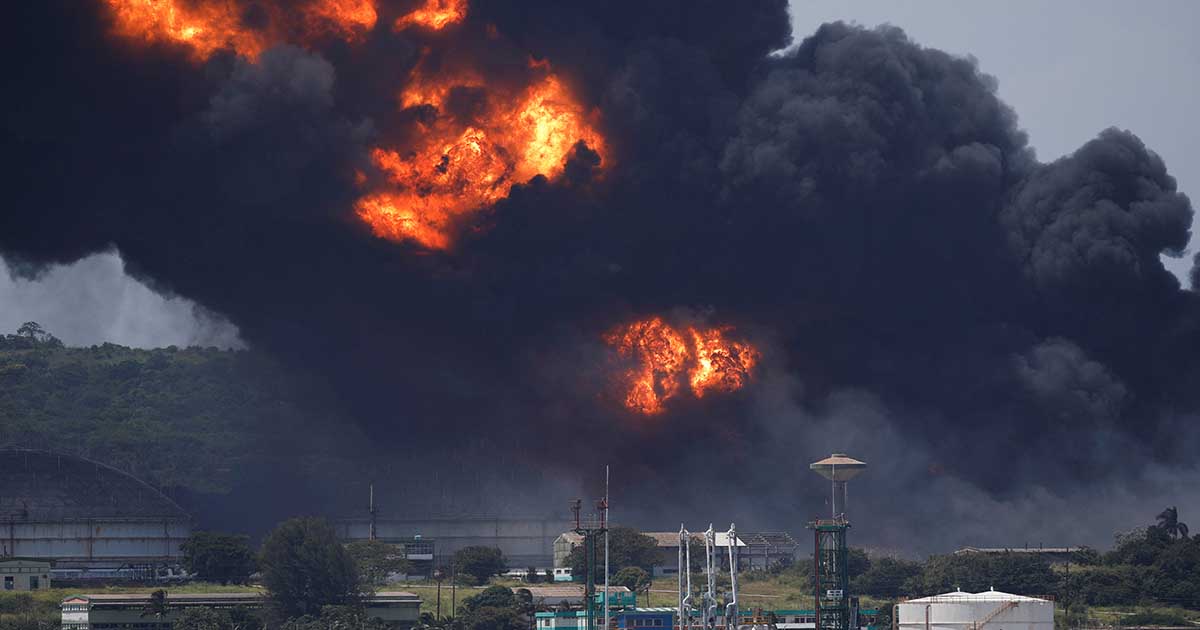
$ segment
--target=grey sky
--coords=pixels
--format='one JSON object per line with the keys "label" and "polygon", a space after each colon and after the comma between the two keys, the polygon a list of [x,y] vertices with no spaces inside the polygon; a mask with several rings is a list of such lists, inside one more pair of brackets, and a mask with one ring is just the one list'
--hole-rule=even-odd
{"label": "grey sky", "polygon": [[[998,78],[1000,97],[1014,108],[1041,161],[1049,161],[1072,151],[1110,125],[1131,130],[1164,159],[1182,190],[1200,204],[1200,80],[1200,40],[1194,34],[1200,22],[1200,0],[1161,0],[1153,2],[1131,2],[1127,0],[1006,0],[1002,2],[970,2],[962,0],[792,0],[793,25],[797,41],[812,33],[819,24],[838,19],[870,26],[887,23],[901,27],[919,44],[977,58],[983,71]],[[1164,259],[1169,269],[1185,278],[1198,242],[1195,236],[1184,259]]]}
{"label": "grey sky", "polygon": [[163,296],[126,274],[120,256],[112,252],[92,255],[70,265],[49,267],[32,280],[16,276],[4,258],[0,256],[0,334],[12,334],[24,321],[36,321],[68,345],[81,346],[110,342],[135,347],[192,346],[243,347],[236,327],[226,320],[181,297]]}

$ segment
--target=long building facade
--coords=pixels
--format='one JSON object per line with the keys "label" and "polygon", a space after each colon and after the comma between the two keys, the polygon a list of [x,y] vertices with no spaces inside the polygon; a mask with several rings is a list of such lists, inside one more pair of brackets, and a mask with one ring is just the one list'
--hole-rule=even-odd
{"label": "long building facade", "polygon": [[[256,614],[264,608],[265,598],[261,592],[240,592],[236,593],[202,593],[166,594],[166,612],[160,616],[146,614],[152,599],[150,593],[118,593],[84,594],[67,597],[61,603],[62,617],[61,630],[170,630],[186,609],[198,607],[224,609],[240,608]],[[406,592],[380,592],[364,599],[367,616],[385,621],[398,630],[405,630],[415,625],[419,617],[421,600],[419,596]]]}
{"label": "long building facade", "polygon": [[[444,566],[457,550],[470,546],[482,546],[500,548],[510,568],[543,567],[553,566],[555,540],[568,524],[565,520],[487,516],[447,516],[439,517],[400,519],[380,519],[375,524],[375,538],[386,542],[409,545],[416,541],[426,541],[433,566]],[[346,542],[366,540],[371,536],[371,521],[367,519],[348,519],[335,522],[339,538]]]}
{"label": "long building facade", "polygon": [[180,545],[192,532],[191,518],[183,509],[153,487],[111,466],[71,455],[26,449],[0,450],[0,470],[4,471],[4,491],[0,496],[0,556],[37,558],[52,561],[56,577],[70,577],[87,572],[146,571],[177,565],[181,556]]}

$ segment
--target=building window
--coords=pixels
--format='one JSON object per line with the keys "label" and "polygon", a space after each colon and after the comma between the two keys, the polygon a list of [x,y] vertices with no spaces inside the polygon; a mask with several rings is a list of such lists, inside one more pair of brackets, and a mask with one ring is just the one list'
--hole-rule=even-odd
{"label": "building window", "polygon": [[9,591],[14,590],[14,577],[10,575],[6,575],[8,576],[4,576],[4,590]]}
{"label": "building window", "polygon": [[36,574],[29,577],[29,586],[30,590],[35,590],[39,589],[39,578]]}

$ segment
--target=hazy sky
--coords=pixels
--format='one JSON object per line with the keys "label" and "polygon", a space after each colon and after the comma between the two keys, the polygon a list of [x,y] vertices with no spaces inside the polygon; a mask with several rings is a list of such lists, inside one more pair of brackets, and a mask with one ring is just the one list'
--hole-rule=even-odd
{"label": "hazy sky", "polygon": [[126,274],[120,257],[112,252],[92,255],[70,265],[51,267],[42,271],[33,279],[19,277],[0,256],[0,334],[12,334],[24,321],[36,321],[68,345],[81,346],[110,342],[135,347],[192,346],[242,347],[235,325],[183,298],[161,295]]}
{"label": "hazy sky", "polygon": [[[951,0],[792,0],[793,27],[797,41],[812,33],[822,22],[841,20],[874,26],[885,22],[901,27],[919,44],[977,58],[983,71],[998,78],[1000,97],[1014,108],[1041,161],[1049,161],[1072,151],[1110,125],[1132,131],[1163,158],[1182,191],[1200,204],[1200,80],[1200,42],[1195,33],[1200,21],[1200,0],[1165,0],[1138,2],[1123,0],[1006,0],[1002,2]],[[1179,276],[1185,276],[1199,241],[1194,236],[1185,259],[1166,259],[1167,266]]]}

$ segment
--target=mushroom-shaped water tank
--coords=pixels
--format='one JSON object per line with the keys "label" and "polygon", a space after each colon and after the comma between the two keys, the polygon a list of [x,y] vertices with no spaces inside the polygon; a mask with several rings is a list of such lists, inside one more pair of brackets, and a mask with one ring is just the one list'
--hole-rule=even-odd
{"label": "mushroom-shaped water tank", "polygon": [[810,469],[824,477],[836,482],[845,482],[857,476],[867,467],[866,463],[850,457],[842,453],[835,453],[827,458],[810,464]]}

